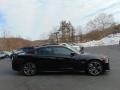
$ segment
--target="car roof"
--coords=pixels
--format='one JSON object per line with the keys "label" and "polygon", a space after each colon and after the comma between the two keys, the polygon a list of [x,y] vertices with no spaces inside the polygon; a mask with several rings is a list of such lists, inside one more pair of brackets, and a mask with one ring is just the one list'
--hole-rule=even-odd
{"label": "car roof", "polygon": [[41,46],[48,46],[55,45],[59,45],[61,44],[54,43],[52,44],[45,44]]}
{"label": "car roof", "polygon": [[65,45],[55,44],[45,44],[47,45],[43,45],[35,48],[36,49],[44,47],[67,47]]}
{"label": "car roof", "polygon": [[30,49],[35,47],[31,46],[29,47],[23,47],[19,49]]}

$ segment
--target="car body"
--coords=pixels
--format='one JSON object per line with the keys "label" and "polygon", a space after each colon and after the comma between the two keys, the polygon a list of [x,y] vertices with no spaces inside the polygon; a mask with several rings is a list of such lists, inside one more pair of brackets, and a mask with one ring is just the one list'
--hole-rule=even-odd
{"label": "car body", "polygon": [[87,53],[82,54],[78,51],[72,47],[68,47],[63,45],[46,45],[39,47],[35,49],[30,53],[28,53],[20,54],[13,58],[12,63],[12,68],[13,70],[23,72],[23,74],[28,75],[26,76],[35,75],[37,72],[42,71],[63,71],[67,70],[78,71],[85,71],[91,75],[99,75],[105,71],[110,69],[109,66],[109,59],[107,57],[103,56],[99,56],[91,54],[87,54]]}

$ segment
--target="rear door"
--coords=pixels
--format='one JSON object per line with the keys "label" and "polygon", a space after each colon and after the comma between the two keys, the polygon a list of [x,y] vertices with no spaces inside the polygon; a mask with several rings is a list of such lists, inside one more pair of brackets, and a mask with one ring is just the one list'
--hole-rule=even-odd
{"label": "rear door", "polygon": [[39,69],[44,70],[52,70],[56,68],[55,65],[56,67],[56,59],[53,54],[53,49],[50,47],[42,47],[38,49],[37,50],[36,54],[37,60],[37,64],[38,62]]}

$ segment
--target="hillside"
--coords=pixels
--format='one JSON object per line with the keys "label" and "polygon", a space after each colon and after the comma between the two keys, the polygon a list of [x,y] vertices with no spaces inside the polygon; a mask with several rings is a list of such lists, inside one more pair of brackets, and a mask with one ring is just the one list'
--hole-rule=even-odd
{"label": "hillside", "polygon": [[80,42],[86,42],[96,40],[100,40],[105,37],[111,34],[115,34],[120,33],[120,24],[116,25],[115,25],[105,29],[106,30],[100,31],[101,30],[92,31],[88,33],[81,36],[79,37],[83,37],[82,38]]}
{"label": "hillside", "polygon": [[76,45],[81,45],[85,47],[97,46],[101,46],[112,45],[116,45],[120,44],[120,33],[115,33],[117,34],[112,34],[105,37],[99,40],[94,40],[87,42],[83,43],[79,43]]}
{"label": "hillside", "polygon": [[27,40],[20,38],[0,38],[0,50],[11,50],[19,48],[26,46],[39,46],[44,44],[48,42],[48,40],[37,40],[33,41]]}

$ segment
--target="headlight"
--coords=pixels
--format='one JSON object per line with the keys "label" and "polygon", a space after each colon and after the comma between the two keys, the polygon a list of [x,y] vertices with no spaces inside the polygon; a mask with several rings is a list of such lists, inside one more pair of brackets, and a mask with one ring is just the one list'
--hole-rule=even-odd
{"label": "headlight", "polygon": [[104,57],[102,58],[101,58],[103,62],[108,63],[109,63],[109,58],[108,57]]}

